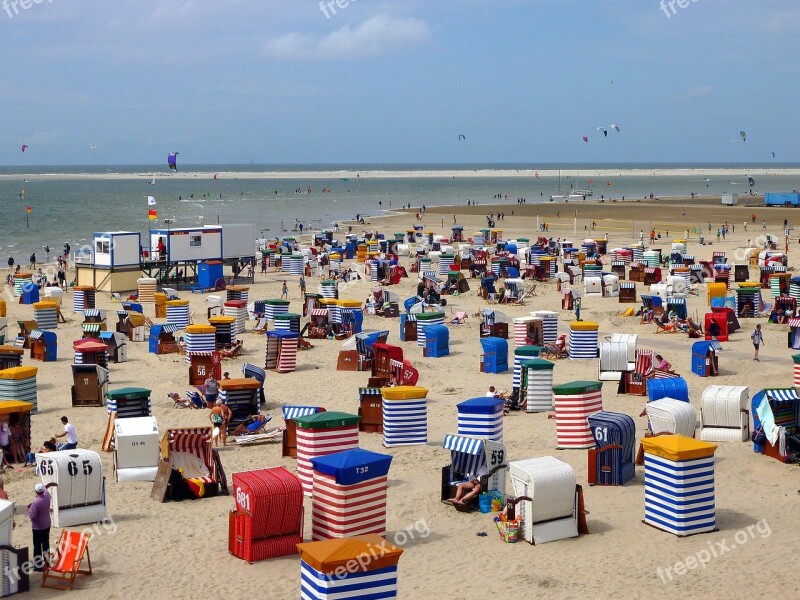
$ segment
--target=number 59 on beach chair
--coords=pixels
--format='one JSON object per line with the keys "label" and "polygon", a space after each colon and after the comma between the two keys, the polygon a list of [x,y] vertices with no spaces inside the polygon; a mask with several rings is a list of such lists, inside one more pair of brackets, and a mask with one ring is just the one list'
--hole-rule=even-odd
{"label": "number 59 on beach chair", "polygon": [[[50,566],[45,561],[42,583],[42,587],[65,590],[72,590],[77,574],[91,575],[92,571],[88,545],[90,534],[83,532],[63,530],[59,541],[57,545],[54,564]],[[89,570],[80,568],[85,556]]]}

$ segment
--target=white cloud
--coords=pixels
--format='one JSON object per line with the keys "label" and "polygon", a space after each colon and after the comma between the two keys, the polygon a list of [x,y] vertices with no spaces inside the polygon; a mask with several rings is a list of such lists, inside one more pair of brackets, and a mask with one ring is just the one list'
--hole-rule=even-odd
{"label": "white cloud", "polygon": [[352,29],[348,24],[322,38],[294,33],[287,34],[269,41],[264,48],[266,54],[274,57],[292,59],[329,60],[351,58],[362,58],[379,55],[396,48],[412,46],[427,42],[430,37],[430,28],[425,21],[411,18],[395,18],[384,15],[378,15],[367,20]]}

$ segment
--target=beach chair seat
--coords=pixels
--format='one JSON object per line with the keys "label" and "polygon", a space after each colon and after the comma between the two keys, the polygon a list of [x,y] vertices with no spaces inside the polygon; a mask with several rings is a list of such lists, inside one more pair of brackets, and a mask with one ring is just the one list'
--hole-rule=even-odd
{"label": "beach chair seat", "polygon": [[[42,587],[64,590],[72,590],[77,574],[91,575],[92,571],[88,545],[90,533],[67,530],[63,530],[57,546],[53,566],[45,562],[42,581]],[[80,569],[85,556],[89,569]]]}
{"label": "beach chair seat", "polygon": [[267,330],[268,326],[268,319],[265,317],[261,317],[257,320],[256,325],[252,331],[252,333],[260,334],[264,334]]}
{"label": "beach chair seat", "polygon": [[197,391],[190,391],[192,390],[186,392],[187,397],[192,403],[195,408],[200,409],[207,408],[207,404],[205,400],[204,395]]}
{"label": "beach chair seat", "polygon": [[233,359],[238,357],[243,347],[243,340],[238,340],[228,349],[220,349],[219,353],[222,359]]}
{"label": "beach chair seat", "polygon": [[676,333],[680,331],[679,327],[674,323],[663,324],[658,321],[653,321],[656,326],[655,334],[667,333],[672,334]]}
{"label": "beach chair seat", "polygon": [[[235,444],[244,445],[273,440],[278,440],[282,441],[283,433],[286,429],[286,426],[274,427],[276,428],[267,429],[264,427],[260,428],[258,433],[250,433],[243,435],[234,437]],[[266,421],[263,425],[267,425]]]}
{"label": "beach chair seat", "polygon": [[464,324],[468,318],[468,313],[465,311],[458,311],[453,318],[449,323],[456,325]]}

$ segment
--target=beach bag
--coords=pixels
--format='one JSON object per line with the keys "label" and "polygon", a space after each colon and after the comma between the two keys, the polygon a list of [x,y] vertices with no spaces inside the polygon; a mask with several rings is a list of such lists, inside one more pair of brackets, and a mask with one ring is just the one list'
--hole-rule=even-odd
{"label": "beach bag", "polygon": [[502,508],[502,496],[498,490],[490,490],[479,495],[479,508],[482,514],[486,514],[493,512],[499,512]]}
{"label": "beach bag", "polygon": [[499,534],[502,540],[506,543],[516,543],[519,539],[521,527],[521,519],[518,518],[513,521],[506,521],[499,517],[495,517],[494,521],[498,529]]}

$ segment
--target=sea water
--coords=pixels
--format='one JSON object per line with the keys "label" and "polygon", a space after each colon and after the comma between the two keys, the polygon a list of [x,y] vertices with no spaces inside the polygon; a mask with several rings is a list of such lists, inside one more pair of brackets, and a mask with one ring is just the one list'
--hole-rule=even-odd
{"label": "sea water", "polygon": [[[749,194],[747,176],[755,178],[754,191],[789,191],[800,186],[799,177],[766,172],[797,166],[772,164],[752,165],[507,165],[294,165],[290,166],[226,165],[181,166],[182,171],[196,175],[181,179],[163,172],[163,167],[143,166],[0,168],[0,203],[4,216],[0,236],[0,256],[14,255],[16,262],[25,264],[33,251],[40,262],[44,259],[43,245],[51,247],[51,258],[68,242],[74,250],[90,243],[93,231],[148,231],[148,226],[165,227],[163,219],[175,219],[171,227],[204,224],[252,222],[267,239],[287,234],[302,222],[304,230],[329,228],[335,223],[361,215],[371,217],[410,204],[414,209],[422,206],[512,203],[523,197],[528,203],[547,202],[552,195],[567,195],[573,190],[593,189],[595,201],[604,198],[643,198],[652,193],[659,196],[718,195],[725,192]],[[470,170],[523,171],[532,170],[608,170],[608,176],[499,176],[469,177]],[[359,171],[414,171],[414,177],[358,177]],[[716,168],[735,169],[736,175],[712,176],[706,182],[702,170]],[[343,177],[305,178],[300,173],[335,171],[348,171]],[[149,222],[147,196],[155,196],[158,220]],[[459,170],[455,177],[425,176],[426,170]],[[617,176],[613,170],[648,169],[647,175]],[[237,178],[236,173],[265,173],[264,179]],[[129,175],[120,179],[91,178],[91,174],[104,175],[113,173]],[[666,175],[661,170],[691,169],[679,175]],[[288,173],[285,178],[269,178],[273,172]],[[83,174],[79,179],[57,177],[58,175]],[[152,173],[157,181],[151,186]]]}

